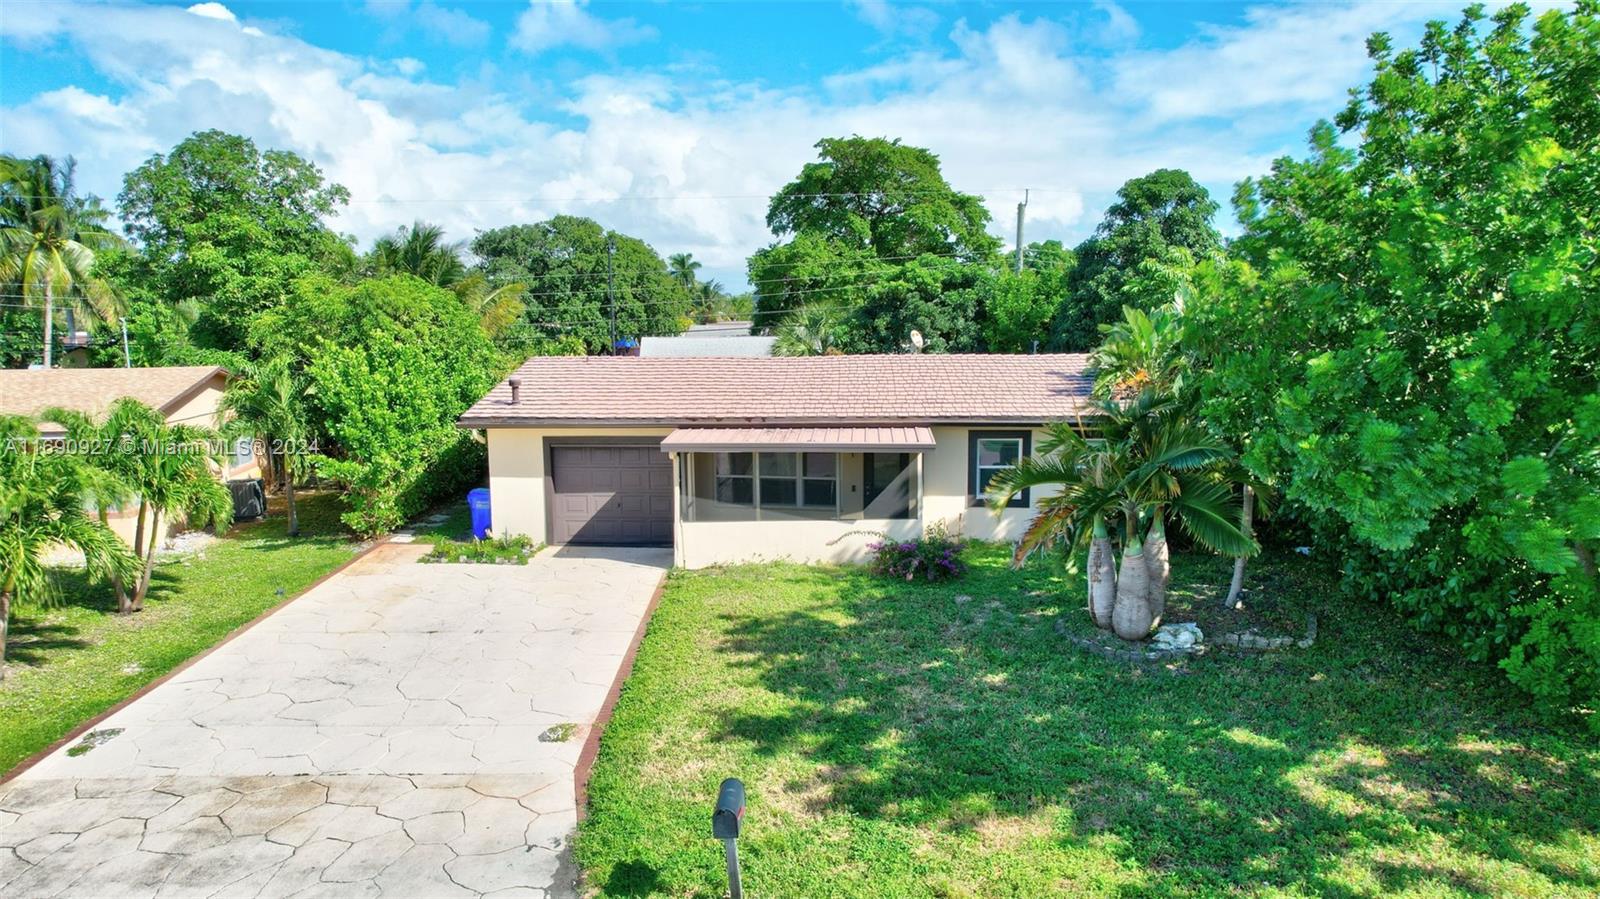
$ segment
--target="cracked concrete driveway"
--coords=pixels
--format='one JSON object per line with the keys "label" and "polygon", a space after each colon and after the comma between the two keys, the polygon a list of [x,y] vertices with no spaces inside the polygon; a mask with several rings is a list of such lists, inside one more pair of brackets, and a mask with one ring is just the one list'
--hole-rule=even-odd
{"label": "cracked concrete driveway", "polygon": [[422,547],[385,545],[101,723],[92,749],[64,748],[0,788],[0,896],[563,896],[575,893],[568,845],[576,823],[573,767],[671,556],[668,549],[573,549],[546,551],[526,566],[415,565]]}

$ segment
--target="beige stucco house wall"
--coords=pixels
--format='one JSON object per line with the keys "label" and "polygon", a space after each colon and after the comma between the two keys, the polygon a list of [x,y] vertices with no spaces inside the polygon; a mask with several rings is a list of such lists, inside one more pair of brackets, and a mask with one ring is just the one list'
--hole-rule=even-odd
{"label": "beige stucco house wall", "polygon": [[[685,521],[682,512],[682,466],[673,458],[674,536],[675,561],[680,567],[695,569],[721,564],[775,560],[803,562],[861,562],[867,558],[869,545],[883,537],[910,540],[936,524],[973,539],[1010,542],[1019,538],[1032,518],[1038,500],[1046,494],[1034,490],[1028,507],[1009,508],[997,513],[983,505],[974,505],[968,493],[969,431],[1024,430],[987,425],[979,427],[943,426],[932,428],[936,447],[921,454],[919,517],[906,519],[793,520],[763,521]],[[549,542],[547,471],[551,441],[587,438],[663,438],[674,430],[670,427],[562,427],[554,428],[495,428],[486,430],[494,533],[524,535],[538,543]],[[861,486],[861,453],[839,453],[839,489],[848,494]],[[1042,429],[1030,427],[1035,448],[1044,437]]]}

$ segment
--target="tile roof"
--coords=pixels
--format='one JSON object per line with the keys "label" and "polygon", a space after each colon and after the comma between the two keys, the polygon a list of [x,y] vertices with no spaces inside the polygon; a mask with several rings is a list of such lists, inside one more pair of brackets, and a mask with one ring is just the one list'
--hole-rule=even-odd
{"label": "tile roof", "polygon": [[22,370],[0,370],[0,414],[33,415],[45,408],[62,407],[94,415],[103,414],[118,398],[131,397],[162,412],[169,412],[188,399],[216,375],[226,375],[226,370],[216,366],[189,366],[183,367],[125,368],[73,368]]}
{"label": "tile roof", "polygon": [[[906,354],[808,357],[720,358],[639,357],[539,357],[530,359],[459,418],[461,427],[534,426],[593,424],[758,424],[1033,423],[1075,417],[1086,410],[1092,380],[1084,354],[998,355],[938,355]],[[520,402],[511,403],[510,378],[520,378]]]}
{"label": "tile roof", "polygon": [[916,426],[877,426],[873,427],[772,427],[760,428],[692,427],[678,428],[660,442],[662,452],[709,451],[733,451],[771,449],[803,449],[838,452],[883,449],[931,449],[936,445],[930,428]]}

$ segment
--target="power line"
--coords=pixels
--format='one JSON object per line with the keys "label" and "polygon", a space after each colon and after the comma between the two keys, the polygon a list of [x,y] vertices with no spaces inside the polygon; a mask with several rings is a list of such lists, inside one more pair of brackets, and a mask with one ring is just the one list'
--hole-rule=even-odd
{"label": "power line", "polygon": [[[348,199],[343,205],[414,205],[448,203],[454,205],[497,203],[587,203],[701,201],[750,200],[771,201],[777,197],[776,193],[761,194],[632,194],[577,196],[528,195],[524,196],[463,199],[458,197],[424,198],[381,197],[369,199]],[[810,199],[899,196],[941,195],[954,188],[930,188],[922,190],[910,189],[893,191],[823,192],[788,194],[785,198]],[[973,195],[1020,193],[1029,190],[1041,192],[1071,192],[1071,188],[1045,188],[1000,187],[994,188],[960,190],[955,192]],[[60,197],[17,194],[6,194],[9,199],[30,200],[56,200]]]}

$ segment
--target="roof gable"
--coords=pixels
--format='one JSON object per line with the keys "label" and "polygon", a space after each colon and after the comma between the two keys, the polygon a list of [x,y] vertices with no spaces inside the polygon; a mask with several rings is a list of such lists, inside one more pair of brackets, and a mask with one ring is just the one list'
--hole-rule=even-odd
{"label": "roof gable", "polygon": [[103,414],[120,398],[130,397],[161,412],[171,412],[192,397],[215,378],[227,375],[226,370],[218,366],[177,366],[148,368],[109,368],[0,370],[0,414],[33,415],[47,408],[60,407],[96,416]]}

